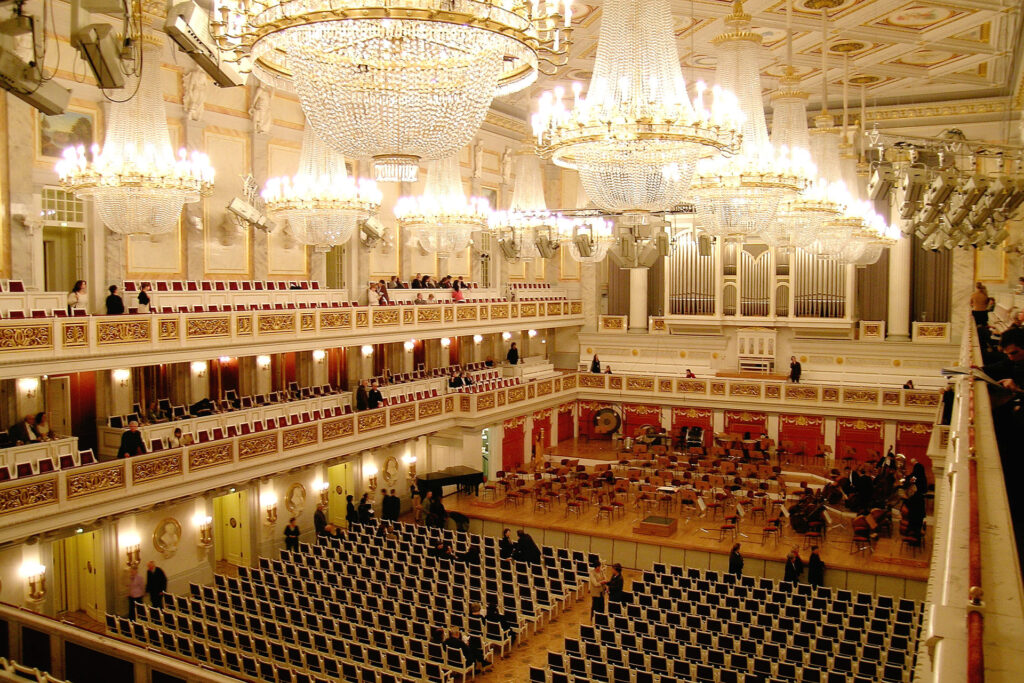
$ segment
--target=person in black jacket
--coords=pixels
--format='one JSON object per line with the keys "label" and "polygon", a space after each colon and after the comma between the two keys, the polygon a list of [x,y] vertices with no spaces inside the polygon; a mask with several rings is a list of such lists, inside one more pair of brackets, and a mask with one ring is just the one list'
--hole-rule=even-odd
{"label": "person in black jacket", "polygon": [[607,596],[608,602],[625,602],[624,579],[622,575],[622,566],[619,562],[612,565],[612,576],[606,580]]}
{"label": "person in black jacket", "polygon": [[116,285],[112,285],[108,288],[109,294],[106,300],[106,311],[107,315],[112,315],[123,314],[125,311],[124,301],[118,293],[118,288]]}
{"label": "person in black jacket", "polygon": [[374,382],[367,396],[367,408],[372,410],[378,408],[383,401],[383,397],[376,382]]}
{"label": "person in black jacket", "polygon": [[149,561],[147,567],[146,591],[149,595],[152,606],[158,609],[162,608],[163,597],[167,587],[167,579],[166,575],[162,569],[156,566],[155,561]]}
{"label": "person in black jacket", "polygon": [[729,573],[738,577],[741,576],[744,564],[744,560],[740,552],[740,544],[736,543],[732,548],[729,557]]}
{"label": "person in black jacket", "polygon": [[356,406],[355,405],[357,411],[363,411],[367,409],[368,403],[368,394],[365,380],[360,380],[355,396]]}
{"label": "person in black jacket", "polygon": [[541,554],[540,550],[530,535],[522,529],[517,532],[517,542],[514,557],[517,561],[521,561],[532,564],[538,563],[541,559]]}
{"label": "person in black jacket", "polygon": [[512,539],[510,530],[506,528],[503,532],[501,539],[499,541],[499,553],[501,559],[507,559],[512,557],[515,551],[516,545]]}
{"label": "person in black jacket", "polygon": [[369,524],[373,518],[373,513],[368,493],[364,493],[357,508],[359,524]]}
{"label": "person in black jacket", "polygon": [[804,568],[804,564],[799,555],[799,548],[794,546],[786,558],[784,574],[784,582],[797,583],[802,575]]}
{"label": "person in black jacket", "polygon": [[807,577],[809,584],[816,587],[824,584],[824,578],[825,564],[820,557],[818,550],[818,546],[811,546],[811,554],[808,563],[808,572]]}
{"label": "person in black jacket", "polygon": [[300,530],[296,523],[296,517],[291,517],[284,530],[285,550],[293,552],[297,552],[299,549],[299,542]]}
{"label": "person in black jacket", "polygon": [[790,371],[790,381],[794,383],[799,383],[802,370],[801,364],[795,356],[791,356]]}
{"label": "person in black jacket", "polygon": [[597,354],[594,354],[591,363],[590,368],[590,372],[594,374],[601,374],[601,364]]}
{"label": "person in black jacket", "polygon": [[120,458],[144,454],[147,452],[142,435],[138,430],[138,422],[133,420],[129,424],[129,429],[122,433],[121,441],[117,456]]}
{"label": "person in black jacket", "polygon": [[510,365],[517,365],[519,362],[519,353],[516,342],[512,342],[509,350],[507,354],[506,358]]}
{"label": "person in black jacket", "polygon": [[353,502],[354,498],[352,495],[348,495],[346,499],[347,503],[346,512],[346,520],[351,528],[352,525],[359,522],[359,517],[358,512]]}

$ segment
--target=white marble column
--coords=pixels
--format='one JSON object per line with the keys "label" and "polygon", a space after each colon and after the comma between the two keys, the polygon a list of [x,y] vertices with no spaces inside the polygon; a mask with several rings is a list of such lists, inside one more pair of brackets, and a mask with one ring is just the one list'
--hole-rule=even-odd
{"label": "white marble column", "polygon": [[902,236],[889,249],[888,296],[887,336],[889,340],[901,341],[910,340],[911,245],[911,239]]}
{"label": "white marble column", "polygon": [[[269,152],[268,145],[270,137],[269,132],[259,132],[254,124],[251,133],[252,163],[252,174],[258,186],[263,187],[269,177]],[[254,280],[266,280],[269,272],[269,232],[262,230],[252,229],[252,272]],[[281,225],[276,229],[283,230],[287,226]],[[324,257],[320,255],[321,265]]]}
{"label": "white marble column", "polygon": [[630,297],[629,320],[629,331],[636,333],[646,333],[648,325],[647,307],[648,285],[648,268],[630,268]]}
{"label": "white marble column", "polygon": [[951,296],[950,305],[951,339],[958,340],[962,338],[967,318],[967,303],[974,289],[974,250],[954,249],[952,253]]}
{"label": "white marble column", "polygon": [[[185,270],[187,279],[194,280],[203,280],[206,269],[205,264],[205,242],[206,234],[213,234],[214,225],[203,225],[204,203],[210,199],[206,199],[201,201],[187,204],[184,208]],[[205,149],[204,131],[205,123],[201,120],[193,120],[187,116],[183,119],[184,147],[192,149]]]}
{"label": "white marble column", "polygon": [[593,263],[580,263],[580,297],[582,301],[584,319],[583,332],[596,332],[599,313],[599,293],[597,279],[597,265]]}
{"label": "white marble column", "polygon": [[[39,213],[33,197],[36,191],[31,172],[34,161],[34,130],[37,111],[29,105],[5,93],[1,96],[4,101],[8,134],[6,140],[9,171],[4,179],[8,185],[11,219],[9,228],[10,240],[10,278],[24,281],[25,287],[43,289],[44,283],[35,280],[36,270],[33,266],[42,250],[41,230],[30,229]],[[106,230],[100,223],[99,230]],[[79,276],[88,279],[86,274]]]}

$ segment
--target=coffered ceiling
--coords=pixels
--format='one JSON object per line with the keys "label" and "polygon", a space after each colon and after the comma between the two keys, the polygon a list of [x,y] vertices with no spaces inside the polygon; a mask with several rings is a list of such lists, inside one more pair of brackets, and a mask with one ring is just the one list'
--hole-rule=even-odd
{"label": "coffered ceiling", "polygon": [[[793,61],[804,88],[812,93],[810,109],[818,109],[822,84],[822,10],[828,13],[827,33],[829,98],[832,109],[840,107],[845,58],[849,59],[851,107],[859,102],[861,85],[870,106],[1013,96],[1017,88],[1017,66],[1013,57],[1020,41],[1021,0],[957,0],[953,2],[925,2],[914,0],[793,0]],[[713,81],[716,49],[710,41],[726,29],[722,18],[732,11],[732,3],[725,0],[672,0],[678,49],[686,79]],[[590,0],[585,4],[574,2],[574,34],[569,63],[552,77],[542,79],[534,88],[503,101],[523,113],[533,108],[538,93],[558,83],[589,82],[600,30],[601,2]],[[752,28],[763,36],[762,83],[767,92],[775,88],[786,64],[786,0],[750,0],[744,3],[744,11],[753,16]]]}

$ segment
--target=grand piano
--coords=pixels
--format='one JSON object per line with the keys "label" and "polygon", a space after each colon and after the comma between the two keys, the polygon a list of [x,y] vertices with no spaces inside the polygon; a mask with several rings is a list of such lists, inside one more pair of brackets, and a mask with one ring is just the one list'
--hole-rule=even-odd
{"label": "grand piano", "polygon": [[442,470],[418,476],[418,484],[421,491],[433,490],[435,496],[443,496],[443,487],[455,485],[459,487],[459,492],[476,494],[479,486],[483,481],[483,472],[463,465],[459,465],[446,468]]}

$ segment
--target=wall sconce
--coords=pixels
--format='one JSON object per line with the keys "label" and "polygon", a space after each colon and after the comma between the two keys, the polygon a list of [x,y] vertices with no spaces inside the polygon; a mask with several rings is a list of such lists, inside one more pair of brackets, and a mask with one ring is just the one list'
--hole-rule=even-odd
{"label": "wall sconce", "polygon": [[377,489],[378,483],[377,476],[379,471],[377,465],[370,463],[364,467],[366,476],[368,477],[368,485],[370,493],[375,493]]}
{"label": "wall sconce", "polygon": [[203,361],[195,361],[191,363],[191,369],[192,373],[198,377],[205,377],[207,370],[207,363]]}
{"label": "wall sconce", "polygon": [[479,344],[483,341],[483,337],[479,334],[475,334],[474,336],[473,334],[473,340],[475,344]]}
{"label": "wall sconce", "polygon": [[31,377],[18,379],[17,384],[18,389],[26,398],[31,399],[35,398],[37,394],[39,386],[39,378]]}
{"label": "wall sconce", "polygon": [[328,482],[322,481],[315,481],[313,487],[313,489],[319,494],[320,504],[327,506],[329,503],[329,490],[330,486]]}
{"label": "wall sconce", "polygon": [[219,357],[219,359],[220,364],[225,364],[230,362],[234,359],[232,358],[234,357],[223,356]]}
{"label": "wall sconce", "polygon": [[28,587],[28,597],[30,601],[37,602],[42,601],[46,594],[45,573],[46,567],[36,562],[26,562],[21,565],[20,572],[21,576],[27,581]]}
{"label": "wall sconce", "polygon": [[323,349],[316,349],[312,351],[312,357],[315,362],[322,362],[325,358],[326,354]]}
{"label": "wall sconce", "polygon": [[115,382],[118,382],[121,387],[126,387],[131,375],[129,370],[125,369],[114,369],[112,375]]}
{"label": "wall sconce", "polygon": [[507,341],[511,339],[512,335],[510,332],[506,331],[502,333],[502,340]]}
{"label": "wall sconce", "polygon": [[275,524],[278,518],[277,507],[277,495],[272,491],[268,491],[260,493],[260,504],[265,513],[265,522],[269,525]]}
{"label": "wall sconce", "polygon": [[370,357],[373,353],[373,345],[363,345],[361,348],[361,352],[363,357]]}
{"label": "wall sconce", "polygon": [[444,337],[440,339],[440,345],[444,348],[445,348],[449,347],[451,343],[451,339],[447,337]]}
{"label": "wall sconce", "polygon": [[265,368],[270,366],[271,360],[269,356],[263,355],[259,355],[256,359],[257,366]]}
{"label": "wall sconce", "polygon": [[198,536],[197,544],[202,548],[207,548],[211,547],[213,543],[212,530],[212,524],[213,520],[210,516],[199,513],[194,518],[194,522],[197,528]]}
{"label": "wall sconce", "polygon": [[141,562],[141,540],[138,534],[134,532],[127,532],[119,536],[119,543],[123,552],[125,553],[125,558],[126,566],[130,568],[137,568]]}
{"label": "wall sconce", "polygon": [[528,330],[528,335],[531,339],[537,335],[537,331],[535,329],[532,329]]}
{"label": "wall sconce", "polygon": [[413,350],[415,346],[415,342],[413,340],[409,340],[409,341],[404,342],[403,346],[405,351],[408,352],[413,351]]}
{"label": "wall sconce", "polygon": [[415,455],[407,454],[402,457],[403,463],[408,467],[408,473],[410,481],[416,478],[416,468],[417,458]]}

